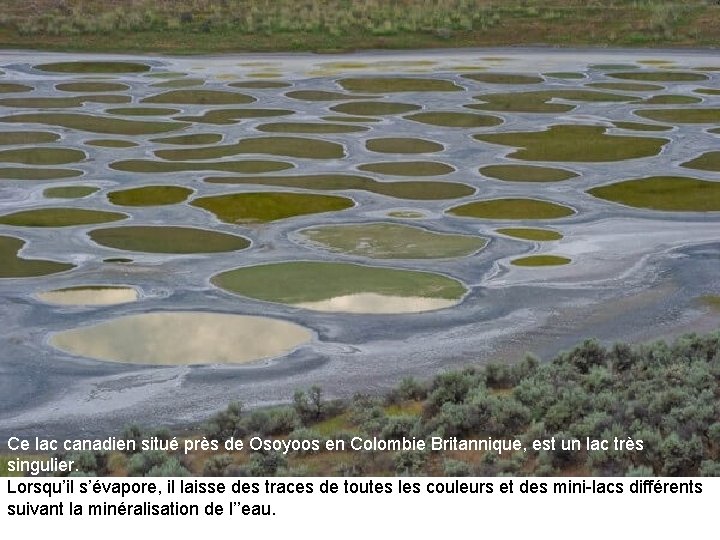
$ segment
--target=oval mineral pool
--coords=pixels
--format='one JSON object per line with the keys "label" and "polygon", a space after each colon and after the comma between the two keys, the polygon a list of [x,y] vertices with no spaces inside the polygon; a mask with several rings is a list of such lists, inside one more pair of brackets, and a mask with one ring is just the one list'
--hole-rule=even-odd
{"label": "oval mineral pool", "polygon": [[[525,132],[509,132],[473,135],[474,139],[490,143],[511,146],[519,148],[506,157],[535,161],[586,162],[608,162],[654,156],[660,153],[669,140],[664,138],[654,138],[634,136],[607,135],[607,128],[600,126],[568,125],[552,125],[543,131]],[[661,112],[657,109],[649,112]]]}
{"label": "oval mineral pool", "polygon": [[215,90],[171,90],[164,93],[144,98],[140,100],[143,103],[180,104],[213,105],[248,104],[256,101],[256,98],[241,93]]}
{"label": "oval mineral pool", "polygon": [[11,278],[25,278],[43,276],[66,271],[75,267],[72,264],[49,260],[35,259],[27,259],[19,255],[21,251],[26,244],[26,241],[12,236],[8,236],[0,235],[0,279]]}
{"label": "oval mineral pool", "polygon": [[531,255],[529,256],[514,259],[509,263],[515,266],[526,267],[535,267],[558,266],[570,264],[571,260],[566,257],[554,255]]}
{"label": "oval mineral pool", "polygon": [[61,83],[56,85],[55,89],[59,91],[77,93],[110,92],[125,91],[131,89],[128,85],[120,83],[106,82],[73,82],[69,83]]}
{"label": "oval mineral pool", "polygon": [[160,312],[125,316],[98,324],[57,333],[49,341],[54,347],[71,354],[107,361],[138,364],[177,365],[202,364],[240,364],[287,354],[297,347],[311,340],[312,334],[309,330],[294,323],[262,317],[196,312]]}
{"label": "oval mineral pool", "polygon": [[486,239],[476,236],[442,233],[405,225],[386,223],[370,223],[364,224],[323,225],[308,228],[299,232],[300,237],[311,246],[337,253],[380,259],[437,259],[467,256],[480,250],[486,245]]}
{"label": "oval mineral pool", "polygon": [[70,207],[45,207],[21,211],[8,214],[0,215],[0,224],[23,227],[58,227],[77,226],[112,222],[127,219],[128,215],[121,213]]}
{"label": "oval mineral pool", "polygon": [[50,304],[70,306],[93,306],[112,305],[133,302],[139,298],[138,292],[135,288],[126,286],[96,285],[83,285],[42,292],[36,295],[39,300]]}
{"label": "oval mineral pool", "polygon": [[194,200],[190,204],[212,213],[221,221],[232,224],[245,224],[266,222],[300,216],[330,212],[335,212],[353,207],[355,203],[352,199],[333,195],[304,194],[285,192],[253,192],[251,193],[236,193],[202,197]]}
{"label": "oval mineral pool", "polygon": [[446,308],[458,303],[467,291],[465,285],[453,278],[440,274],[429,272],[353,264],[312,261],[293,261],[242,267],[221,273],[212,278],[212,283],[230,292],[257,300],[282,303],[310,310],[374,314],[409,313]]}
{"label": "oval mineral pool", "polygon": [[250,246],[250,241],[244,237],[215,231],[187,227],[171,226],[144,226],[136,225],[131,226],[96,229],[89,232],[90,238],[98,244],[112,248],[146,253],[189,254],[216,253],[242,250]]}
{"label": "oval mineral pool", "polygon": [[86,197],[100,190],[99,188],[94,186],[60,186],[56,187],[47,188],[43,191],[43,195],[45,198],[58,199],[77,199]]}

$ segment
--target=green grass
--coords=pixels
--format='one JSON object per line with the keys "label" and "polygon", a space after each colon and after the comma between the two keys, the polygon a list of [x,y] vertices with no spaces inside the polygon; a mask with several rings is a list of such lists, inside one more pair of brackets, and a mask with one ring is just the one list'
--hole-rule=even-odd
{"label": "green grass", "polygon": [[396,416],[410,416],[421,417],[423,410],[423,401],[407,401],[402,403],[385,406],[384,411],[386,415],[391,417]]}
{"label": "green grass", "polygon": [[47,198],[66,199],[74,199],[83,198],[97,192],[99,188],[91,186],[62,186],[47,188],[43,191],[43,196]]}
{"label": "green grass", "polygon": [[218,133],[198,133],[196,134],[182,135],[178,136],[152,139],[151,142],[161,144],[184,145],[194,145],[215,144],[219,142],[223,139],[223,135]]}
{"label": "green grass", "polygon": [[144,98],[140,102],[145,103],[168,104],[219,105],[242,104],[248,104],[256,101],[256,98],[241,93],[216,90],[173,90],[160,94]]}
{"label": "green grass", "polygon": [[503,228],[495,230],[498,233],[516,238],[532,241],[554,241],[562,239],[563,235],[556,231],[546,229],[526,228]]}
{"label": "green grass", "polygon": [[168,162],[149,160],[124,160],[111,163],[109,168],[120,171],[153,174],[171,173],[189,171],[220,171],[251,174],[256,173],[274,172],[294,168],[293,164],[284,162],[260,160],[227,161],[207,162],[184,162],[180,161]]}
{"label": "green grass", "polygon": [[34,87],[26,85],[19,84],[13,83],[0,83],[0,93],[17,93],[33,91]]}
{"label": "green grass", "polygon": [[216,253],[241,250],[249,247],[250,243],[245,237],[201,229],[170,226],[128,226],[93,230],[89,232],[90,239],[103,246],[124,250],[151,253],[182,254]]}
{"label": "green grass", "polygon": [[183,202],[193,193],[193,189],[177,186],[143,186],[145,187],[132,188],[124,190],[115,191],[108,194],[108,198],[111,203],[121,206],[156,206],[177,204]]}
{"label": "green grass", "polygon": [[720,171],[720,151],[714,151],[712,152],[707,152],[696,158],[682,164],[682,166],[699,170],[718,172]]}
{"label": "green grass", "polygon": [[0,151],[0,162],[7,163],[16,163],[30,165],[56,165],[74,163],[82,161],[87,157],[85,152],[80,150],[52,147],[28,147],[28,148],[5,150]]}
{"label": "green grass", "polygon": [[480,168],[479,172],[486,176],[505,181],[520,182],[555,182],[564,181],[578,176],[578,174],[568,170],[555,168],[521,165],[508,164],[506,165],[491,165]]}
{"label": "green grass", "polygon": [[492,84],[524,85],[531,84],[541,84],[544,80],[542,77],[529,75],[509,73],[473,73],[463,75],[464,78],[485,83]]}
{"label": "green grass", "polygon": [[330,133],[348,133],[363,132],[369,129],[363,126],[340,124],[321,122],[276,122],[259,125],[256,129],[261,132],[278,133],[300,133],[307,134]]}
{"label": "green grass", "polygon": [[35,123],[95,133],[125,135],[132,135],[155,134],[187,128],[189,124],[180,122],[143,121],[109,118],[87,114],[69,113],[65,114],[59,113],[29,113],[0,117],[0,122],[13,123]]}
{"label": "green grass", "polygon": [[462,283],[454,279],[433,273],[342,263],[320,262],[285,262],[244,267],[219,274],[211,278],[214,284],[233,293],[261,300],[293,304],[319,301],[359,293],[373,293],[391,296],[419,297],[449,299],[458,299],[464,295],[466,290]]}
{"label": "green grass", "polygon": [[679,108],[675,109],[641,109],[634,111],[634,114],[652,120],[677,124],[690,123],[716,123],[720,122],[720,108]]}
{"label": "green grass", "polygon": [[704,95],[716,96],[720,95],[720,89],[714,88],[699,88],[694,90],[695,93],[698,93]]}
{"label": "green grass", "polygon": [[135,142],[126,140],[118,139],[94,139],[90,140],[84,141],[84,144],[92,146],[104,147],[111,148],[129,148],[138,146],[139,144]]}
{"label": "green grass", "polygon": [[145,64],[129,62],[120,62],[104,61],[100,62],[90,61],[82,61],[80,62],[61,62],[41,64],[34,67],[40,70],[53,73],[77,73],[108,74],[131,73],[138,73],[145,72],[150,70],[150,66]]}
{"label": "green grass", "polygon": [[293,99],[312,102],[337,101],[342,101],[352,99],[366,99],[373,96],[356,96],[349,94],[338,92],[318,90],[294,90],[286,93],[285,95]]}
{"label": "green grass", "polygon": [[0,169],[0,178],[23,180],[53,180],[80,176],[84,173],[80,170],[68,169],[31,168],[27,167],[23,168],[4,167]]}
{"label": "green grass", "polygon": [[686,82],[708,80],[707,76],[701,73],[693,72],[665,71],[632,71],[630,72],[615,72],[608,75],[609,77],[619,79],[639,81],[662,82]]}
{"label": "green grass", "polygon": [[348,78],[339,80],[338,83],[346,90],[354,92],[378,93],[415,92],[436,92],[463,91],[464,88],[448,80],[423,78],[395,77],[365,77],[361,78]]}
{"label": "green grass", "polygon": [[331,251],[351,255],[358,255],[376,259],[439,259],[466,256],[478,251],[486,245],[486,240],[480,237],[452,234],[438,233],[420,228],[396,224],[376,223],[354,225],[320,226],[302,230],[301,234],[304,239]]}
{"label": "green grass", "polygon": [[120,213],[76,208],[51,207],[53,208],[40,208],[16,212],[0,216],[0,224],[24,227],[58,227],[75,226],[111,222],[126,219],[128,215]]}
{"label": "green grass", "polygon": [[330,108],[334,111],[345,114],[359,116],[378,116],[402,114],[421,109],[419,105],[395,102],[365,101],[358,101],[339,104]]}
{"label": "green grass", "polygon": [[701,302],[705,305],[716,311],[720,311],[720,295],[705,295],[700,298]]}
{"label": "green grass", "polygon": [[517,132],[473,135],[475,139],[486,142],[523,148],[508,155],[518,159],[538,161],[581,162],[611,162],[657,155],[668,141],[667,139],[630,136],[607,135],[607,128],[595,126],[555,125],[544,131],[534,132]]}
{"label": "green grass", "polygon": [[557,78],[561,79],[576,80],[585,79],[586,75],[581,72],[550,72],[542,74],[545,77]]}
{"label": "green grass", "polygon": [[320,435],[328,437],[336,436],[340,432],[344,431],[349,432],[354,431],[350,421],[350,415],[346,413],[334,416],[312,425],[312,429]]}
{"label": "green grass", "polygon": [[9,108],[25,108],[40,109],[63,108],[80,108],[86,103],[103,103],[108,104],[129,103],[131,100],[130,96],[113,94],[99,94],[97,95],[79,96],[67,97],[69,96],[51,97],[26,97],[6,98],[0,99],[0,105]]}
{"label": "green grass", "polygon": [[672,126],[667,126],[654,124],[650,124],[637,122],[630,122],[618,121],[613,123],[613,125],[618,128],[623,129],[635,131],[653,131],[657,132],[668,131],[672,129]]}
{"label": "green grass", "polygon": [[25,244],[25,241],[11,236],[0,236],[0,274],[0,278],[21,278],[43,276],[66,271],[75,267],[71,264],[46,260],[19,258],[18,253]]}
{"label": "green grass", "polygon": [[553,255],[532,255],[511,260],[511,264],[515,266],[528,267],[537,267],[556,266],[569,264],[571,260],[565,257]]}
{"label": "green grass", "polygon": [[692,211],[697,212],[720,211],[720,182],[707,181],[694,178],[670,176],[656,176],[624,181],[594,188],[587,190],[591,195],[632,207],[663,211]]}
{"label": "green grass", "polygon": [[657,95],[647,99],[642,103],[649,105],[678,104],[696,104],[702,102],[702,99],[694,96],[678,95],[667,94],[665,95]]}
{"label": "green grass", "polygon": [[495,199],[476,201],[454,207],[449,210],[450,214],[461,217],[469,217],[487,219],[518,220],[554,219],[571,216],[576,212],[567,206],[540,200],[531,199],[507,198],[509,199]]}
{"label": "green grass", "polygon": [[259,137],[241,140],[234,144],[207,146],[203,147],[165,150],[159,150],[154,152],[157,157],[168,160],[200,160],[215,159],[244,153],[273,155],[287,157],[318,159],[338,159],[345,156],[344,147],[340,144],[324,140],[299,137]]}
{"label": "green grass", "polygon": [[77,93],[110,92],[117,92],[129,90],[130,86],[121,83],[105,82],[76,82],[72,83],[60,83],[55,85],[55,89],[59,91]]}
{"label": "green grass", "polygon": [[49,132],[25,131],[16,131],[14,132],[0,132],[0,145],[14,145],[37,144],[41,144],[54,142],[60,139],[60,135]]}
{"label": "green grass", "polygon": [[0,456],[0,477],[19,477],[23,475],[23,473],[16,472],[10,473],[8,470],[8,462],[14,458],[7,456]]}
{"label": "green grass", "polygon": [[493,127],[502,124],[503,120],[495,116],[466,113],[438,111],[430,111],[409,115],[404,117],[405,119],[430,125],[445,127],[469,128],[486,127]]}
{"label": "green grass", "polygon": [[190,204],[208,211],[212,213],[221,221],[232,224],[262,222],[272,221],[311,214],[340,211],[354,206],[354,202],[349,198],[331,195],[284,193],[269,192],[261,193],[241,193],[203,197],[193,200]]}
{"label": "green grass", "polygon": [[118,108],[114,108],[106,109],[105,112],[109,114],[128,116],[167,116],[179,113],[180,109],[166,108],[140,107],[120,107]]}
{"label": "green grass", "polygon": [[444,150],[444,145],[429,140],[413,138],[395,138],[389,137],[387,138],[372,138],[365,141],[366,148],[370,151],[380,153],[407,153],[411,154],[422,153],[432,153]]}
{"label": "green grass", "polygon": [[377,181],[369,177],[354,175],[335,174],[329,175],[262,176],[258,177],[210,177],[205,179],[206,182],[221,184],[252,184],[315,190],[362,190],[400,199],[423,200],[437,200],[461,198],[475,193],[475,189],[465,184],[450,182],[416,181]]}

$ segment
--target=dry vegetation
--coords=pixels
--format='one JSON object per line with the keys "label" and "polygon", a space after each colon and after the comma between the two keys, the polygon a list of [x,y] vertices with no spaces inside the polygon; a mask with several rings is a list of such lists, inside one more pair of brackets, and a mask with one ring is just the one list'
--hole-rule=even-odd
{"label": "dry vegetation", "polygon": [[[408,378],[383,397],[360,395],[345,401],[326,400],[320,387],[297,392],[291,405],[247,411],[235,402],[186,435],[164,429],[128,427],[120,438],[140,440],[155,436],[167,441],[174,436],[217,443],[218,451],[106,453],[78,452],[63,456],[78,463],[78,475],[185,476],[281,476],[326,475],[359,476],[411,475],[484,476],[511,475],[566,476],[586,475],[605,476],[719,476],[720,470],[720,333],[703,336],[688,335],[671,344],[660,342],[632,347],[619,343],[607,349],[591,339],[543,364],[530,357],[514,365],[495,364],[444,373],[425,383]],[[325,451],[324,440],[349,440],[354,437],[384,441],[427,440],[432,437],[471,439],[518,440],[528,449],[499,454],[493,451]],[[643,441],[643,450],[562,451],[559,441],[583,441],[591,439]],[[319,441],[319,450],[272,451],[248,451],[247,445],[254,436],[268,441]],[[558,442],[555,451],[533,451],[533,441],[553,438]],[[245,450],[229,453],[222,448],[229,439],[245,441]]]}
{"label": "dry vegetation", "polygon": [[0,46],[102,51],[141,50],[180,52],[299,50],[329,51],[370,48],[405,48],[537,44],[578,45],[582,44],[707,46],[717,45],[720,38],[720,6],[710,0],[685,2],[657,0],[545,0],[405,0],[394,2],[374,0],[325,0],[307,1],[285,0],[5,0],[0,18]]}

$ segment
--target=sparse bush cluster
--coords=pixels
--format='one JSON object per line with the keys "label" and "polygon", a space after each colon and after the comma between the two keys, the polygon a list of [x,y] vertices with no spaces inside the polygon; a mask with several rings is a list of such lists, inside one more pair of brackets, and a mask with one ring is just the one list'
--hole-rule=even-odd
{"label": "sparse bush cluster", "polygon": [[[238,402],[208,419],[198,436],[219,441],[257,436],[290,440],[347,440],[354,437],[389,439],[442,437],[520,439],[527,452],[503,453],[407,451],[327,452],[312,450],[282,452],[262,450],[229,454],[223,451],[201,456],[179,456],[156,451],[123,456],[83,453],[71,456],[81,465],[77,475],[108,474],[112,471],[147,476],[202,474],[210,476],[361,475],[373,474],[479,476],[526,475],[595,475],[628,476],[653,475],[687,476],[720,474],[720,333],[703,336],[687,335],[670,344],[663,342],[637,346],[618,344],[608,348],[591,339],[543,364],[531,356],[514,365],[494,364],[443,373],[426,383],[408,377],[383,398],[359,394],[346,401],[328,401],[319,386],[296,392],[293,404],[245,412]],[[566,451],[559,446],[561,441],[586,439],[643,439],[643,451]],[[131,425],[123,434],[123,438],[170,437],[167,431],[147,431]],[[552,437],[559,441],[554,451],[536,452],[531,449],[532,441]]]}

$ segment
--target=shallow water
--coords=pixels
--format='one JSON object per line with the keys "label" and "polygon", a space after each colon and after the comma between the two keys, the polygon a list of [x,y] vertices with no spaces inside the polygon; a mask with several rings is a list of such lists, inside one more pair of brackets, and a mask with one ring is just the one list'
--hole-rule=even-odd
{"label": "shallow water", "polygon": [[[282,303],[310,309],[322,310],[322,306],[331,307],[330,311],[337,311],[338,304],[352,306],[347,297],[361,295],[361,301],[367,294],[394,297],[406,297],[409,304],[417,304],[417,297],[457,302],[466,292],[464,285],[456,280],[440,274],[354,264],[311,261],[300,261],[243,267],[216,275],[212,279],[213,283],[230,292],[259,300]],[[375,306],[382,309],[381,313],[388,313],[387,308],[381,308],[381,301],[365,304],[368,308]],[[391,300],[404,313],[408,306]]]}
{"label": "shallow water", "polygon": [[99,324],[58,333],[51,337],[52,346],[73,354],[108,361],[141,364],[176,365],[201,364],[241,364],[281,355],[309,341],[312,337],[312,332],[298,325],[269,318],[196,312],[162,312],[125,316]]}
{"label": "shallow water", "polygon": [[300,308],[318,311],[363,314],[392,314],[415,313],[445,309],[456,305],[458,301],[439,298],[409,297],[382,295],[374,293],[360,293],[330,298],[330,299],[312,302],[301,302],[292,305]]}
{"label": "shallow water", "polygon": [[135,288],[119,286],[78,286],[41,292],[36,295],[40,301],[50,304],[70,306],[98,306],[122,304],[138,300],[139,294]]}

